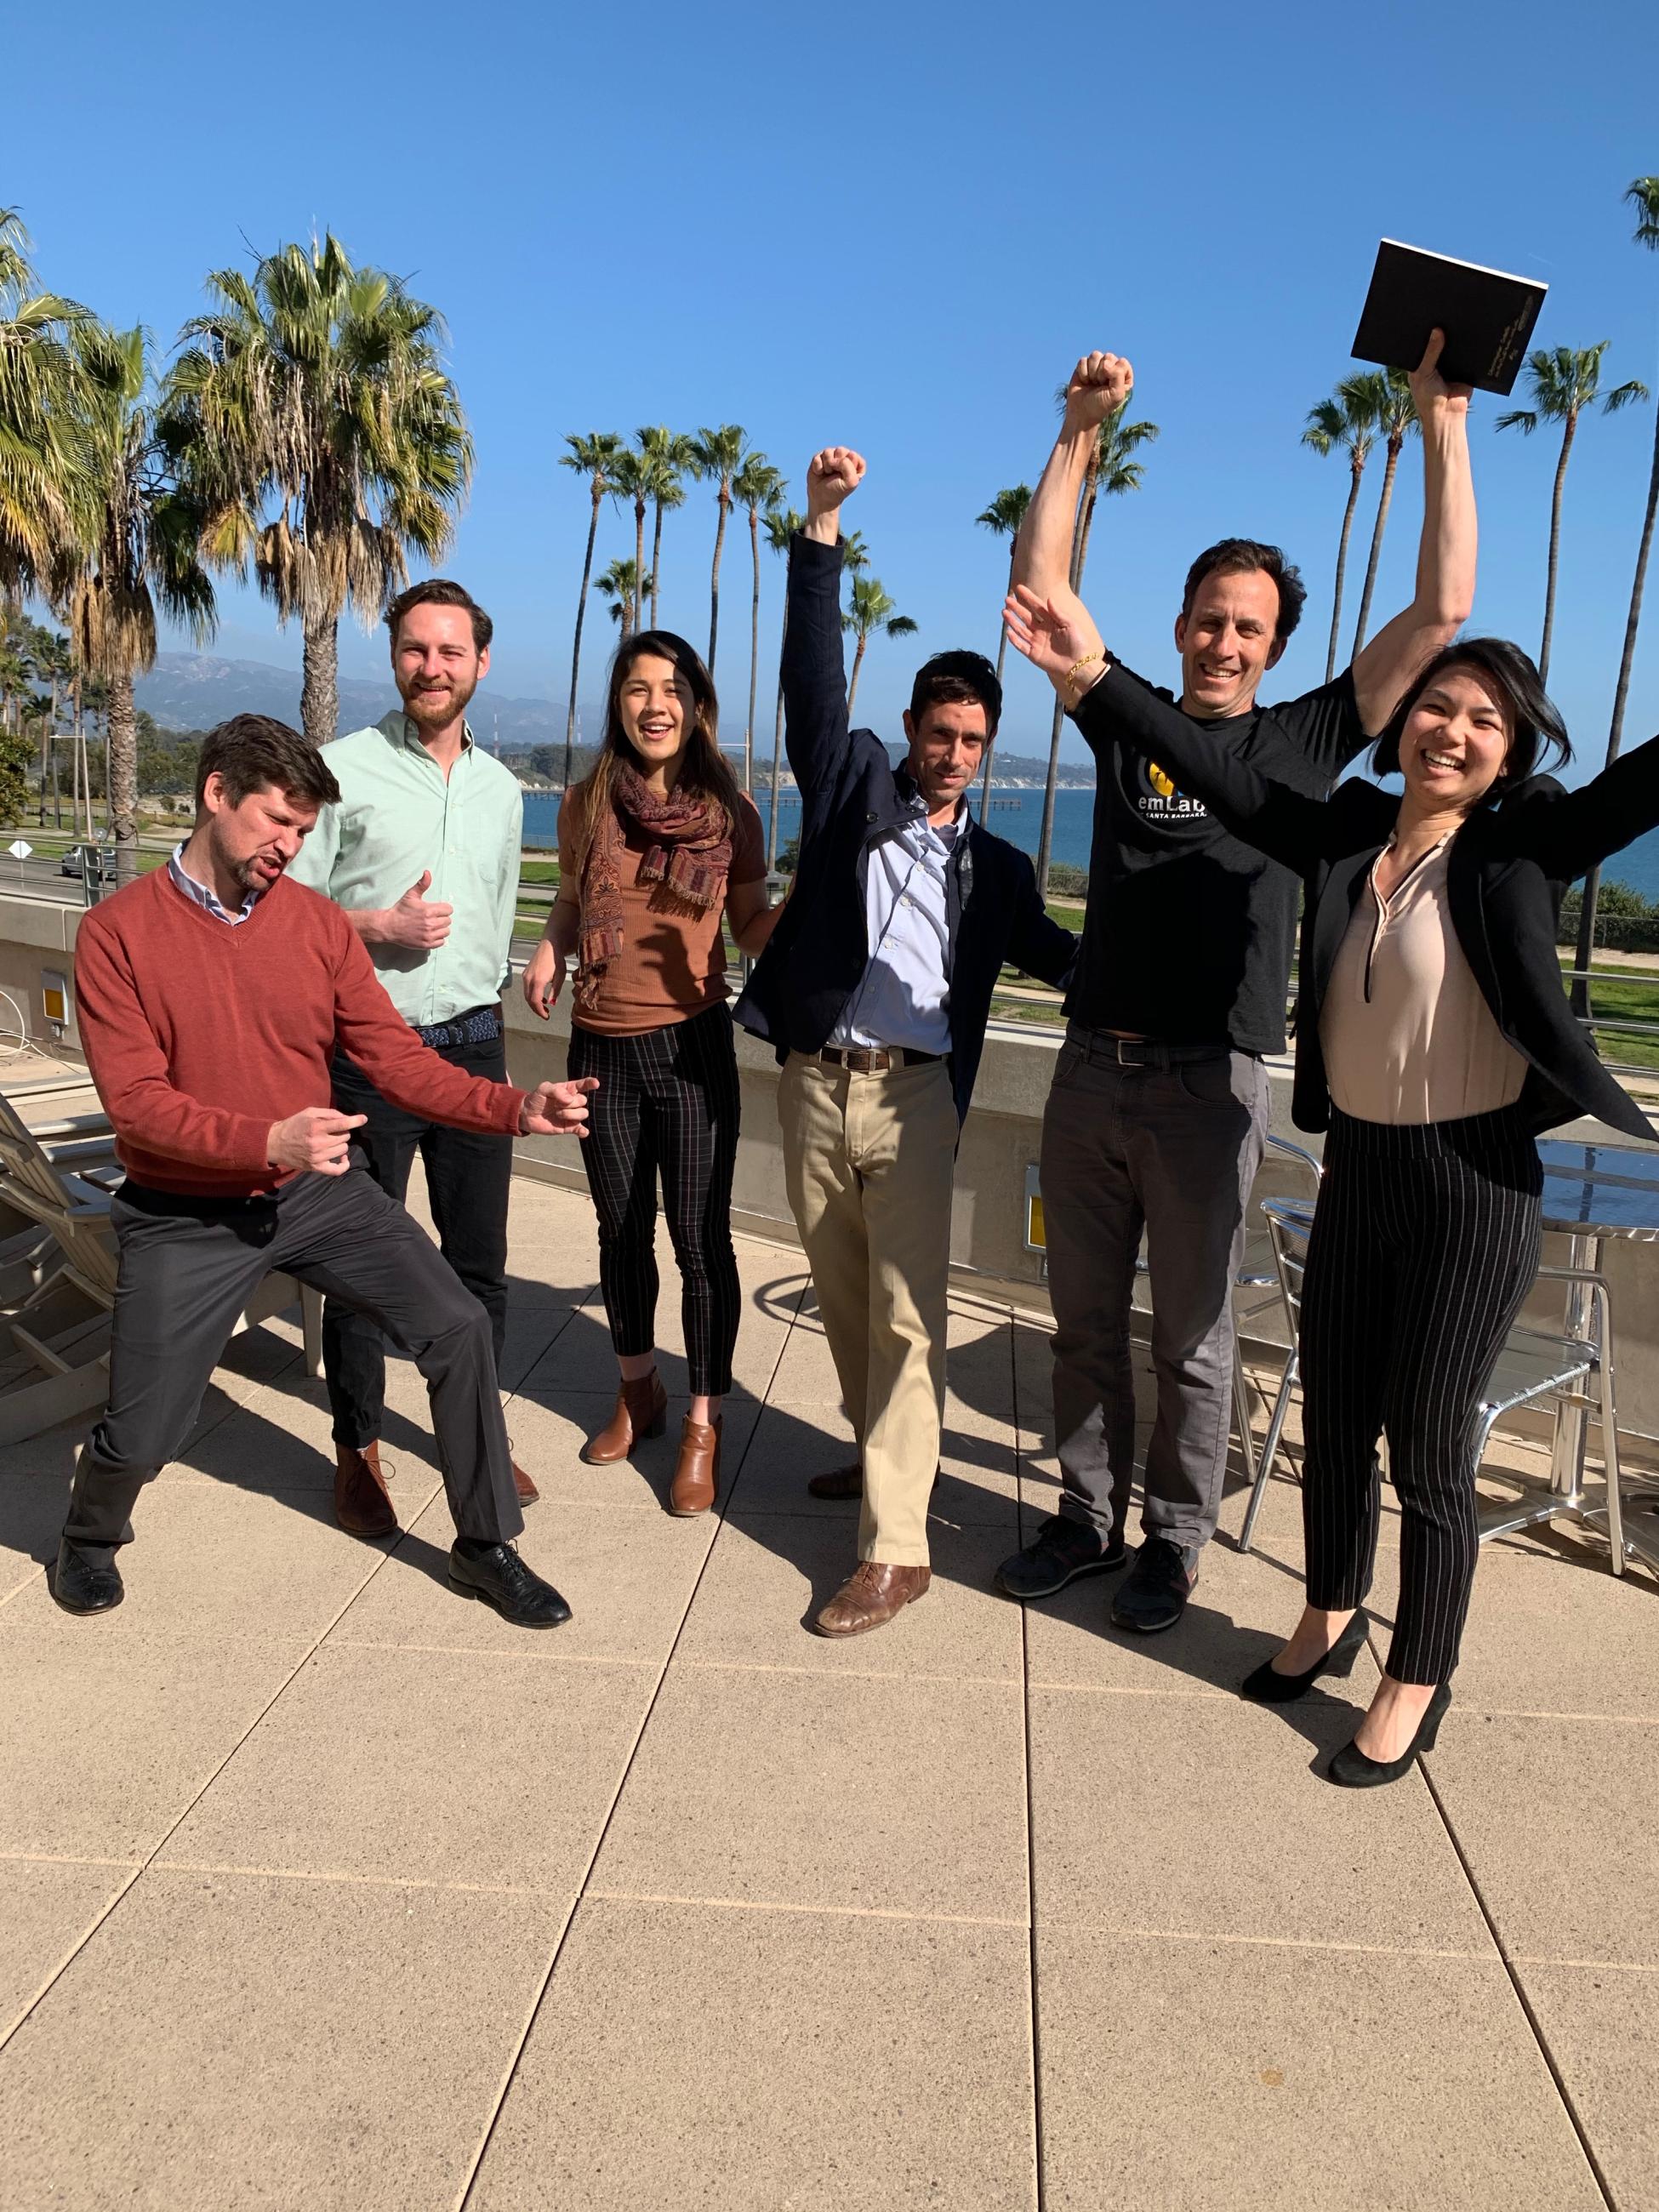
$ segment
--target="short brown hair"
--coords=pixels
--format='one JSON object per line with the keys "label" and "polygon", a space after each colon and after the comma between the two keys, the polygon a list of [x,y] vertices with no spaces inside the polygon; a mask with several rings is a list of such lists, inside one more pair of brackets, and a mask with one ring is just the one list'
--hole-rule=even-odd
{"label": "short brown hair", "polygon": [[1274,634],[1277,642],[1288,640],[1298,625],[1308,592],[1296,565],[1288,562],[1280,547],[1260,542],[1234,538],[1219,541],[1200,555],[1190,568],[1185,583],[1182,609],[1182,617],[1189,616],[1200,586],[1212,574],[1265,573],[1275,585],[1279,607]]}
{"label": "short brown hair", "polygon": [[470,616],[475,650],[481,654],[489,647],[493,635],[493,622],[462,585],[444,578],[428,579],[406,589],[390,603],[384,617],[395,648],[401,619],[416,606],[428,604],[465,609]]}
{"label": "short brown hair", "polygon": [[195,799],[199,811],[209,776],[220,775],[228,803],[234,808],[256,792],[274,787],[294,798],[322,805],[338,803],[341,796],[337,781],[317,748],[299,732],[271,717],[246,713],[234,717],[210,730],[202,742],[198,762]]}
{"label": "short brown hair", "polygon": [[913,722],[919,724],[927,709],[933,705],[979,703],[985,710],[988,742],[995,736],[999,726],[1003,690],[991,662],[980,653],[965,648],[942,652],[924,663],[914,679],[909,710]]}

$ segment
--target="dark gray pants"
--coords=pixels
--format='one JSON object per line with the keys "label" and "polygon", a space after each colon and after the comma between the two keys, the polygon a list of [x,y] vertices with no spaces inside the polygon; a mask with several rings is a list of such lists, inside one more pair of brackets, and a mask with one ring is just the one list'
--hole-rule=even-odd
{"label": "dark gray pants", "polygon": [[512,1539],[522,1529],[492,1352],[490,1321],[417,1224],[359,1167],[340,1178],[307,1173],[290,1179],[273,1199],[234,1201],[188,1200],[126,1187],[111,1205],[119,1258],[111,1346],[110,1401],[78,1462],[64,1534],[79,1548],[106,1560],[132,1537],[131,1514],[142,1488],[183,1447],[233,1323],[266,1274],[280,1269],[370,1316],[414,1360],[426,1379],[449,1505],[460,1536],[489,1543]]}
{"label": "dark gray pants", "polygon": [[1267,1077],[1257,1058],[1219,1049],[1163,1066],[1121,1064],[1114,1039],[1073,1026],[1060,1051],[1044,1115],[1041,1167],[1054,1330],[1054,1398],[1066,1514],[1094,1522],[1103,1536],[1125,1526],[1133,1471],[1135,1423],[1130,1314],[1136,1257],[1145,1230],[1152,1308],[1151,1343],[1158,1403],[1146,1466],[1143,1528],[1187,1547],[1201,1547],[1213,1533],[1222,1495],[1230,1431],[1234,1333],[1231,1287],[1243,1252],[1246,1200],[1262,1154],[1268,1115]]}

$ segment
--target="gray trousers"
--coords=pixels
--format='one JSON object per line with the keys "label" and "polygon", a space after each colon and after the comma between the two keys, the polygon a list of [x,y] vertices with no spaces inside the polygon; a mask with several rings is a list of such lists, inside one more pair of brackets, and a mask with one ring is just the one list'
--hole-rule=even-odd
{"label": "gray trousers", "polygon": [[[1158,1400],[1145,1473],[1142,1528],[1188,1547],[1201,1547],[1213,1533],[1222,1495],[1231,1424],[1233,1279],[1242,1257],[1247,1198],[1262,1154],[1269,1110],[1267,1073],[1255,1057],[1220,1048],[1163,1066],[1122,1064],[1114,1038],[1073,1025],[1060,1050],[1044,1115],[1041,1167],[1052,1309],[1054,1407],[1066,1515],[1094,1522],[1103,1537],[1125,1528],[1133,1471],[1136,1420],[1129,1324],[1135,1261],[1145,1230],[1152,1308],[1151,1345]],[[1124,1046],[1126,1054],[1155,1058],[1158,1048]]]}
{"label": "gray trousers", "polygon": [[119,1262],[111,1345],[109,1404],[77,1463],[64,1535],[79,1549],[105,1561],[132,1538],[131,1514],[142,1488],[184,1446],[233,1323],[266,1274],[280,1269],[367,1314],[413,1358],[426,1380],[449,1505],[459,1535],[489,1544],[512,1539],[522,1529],[494,1362],[490,1320],[420,1226],[359,1167],[339,1177],[300,1174],[270,1199],[221,1201],[125,1189],[111,1204]]}

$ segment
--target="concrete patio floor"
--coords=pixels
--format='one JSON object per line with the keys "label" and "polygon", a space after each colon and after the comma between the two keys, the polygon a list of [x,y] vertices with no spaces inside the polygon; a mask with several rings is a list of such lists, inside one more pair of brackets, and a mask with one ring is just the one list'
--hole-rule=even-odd
{"label": "concrete patio floor", "polygon": [[[885,1632],[836,1646],[802,1625],[852,1563],[854,1509],[810,1501],[804,1479],[843,1459],[848,1432],[799,1253],[740,1242],[747,1304],[716,1516],[679,1522],[661,1510],[674,1436],[611,1470],[574,1456],[614,1387],[586,1200],[521,1178],[514,1186],[508,1429],[542,1487],[522,1549],[573,1601],[571,1626],[529,1637],[444,1586],[449,1525],[415,1372],[393,1363],[386,1443],[404,1534],[365,1546],[331,1525],[327,1413],[282,1323],[236,1343],[189,1449],[143,1500],[121,1610],[91,1622],[62,1615],[44,1587],[76,1435],[66,1428],[0,1459],[0,2205],[25,2208],[527,2212],[532,2208],[1165,2208],[1538,2209],[1659,2206],[1659,1587],[1642,1571],[1615,1581],[1595,1539],[1548,1529],[1487,1547],[1454,1706],[1425,1771],[1374,1795],[1338,1792],[1316,1772],[1372,1689],[1382,1633],[1351,1682],[1273,1714],[1231,1694],[1296,1614],[1300,1545],[1295,1480],[1274,1480],[1252,1556],[1238,1554],[1237,1490],[1182,1626],[1146,1643],[1110,1631],[1102,1579],[1024,1611],[990,1592],[990,1572],[1054,1498],[1044,1334],[1001,1306],[957,1300],[932,1593]],[[676,1427],[685,1382],[672,1294],[661,1313]],[[1374,1610],[1387,1621],[1398,1541],[1389,1515]]]}

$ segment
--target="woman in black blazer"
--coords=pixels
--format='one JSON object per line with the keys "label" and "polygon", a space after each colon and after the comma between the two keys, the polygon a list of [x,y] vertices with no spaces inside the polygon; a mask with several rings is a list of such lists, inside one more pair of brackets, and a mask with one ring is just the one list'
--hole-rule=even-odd
{"label": "woman in black blazer", "polygon": [[1576,793],[1534,770],[1541,749],[1570,757],[1566,732],[1526,653],[1503,641],[1466,640],[1430,661],[1377,740],[1372,766],[1405,780],[1399,798],[1356,779],[1318,801],[1237,757],[1221,726],[1194,720],[1110,659],[1080,603],[1042,601],[1023,591],[1009,603],[1010,636],[1050,678],[1097,751],[1114,740],[1147,756],[1240,837],[1303,876],[1304,886],[1293,1114],[1299,1127],[1328,1131],[1324,1178],[1304,1278],[1300,1343],[1304,1404],[1307,1607],[1288,1644],[1243,1686],[1259,1702],[1288,1702],[1323,1674],[1347,1674],[1362,1642],[1379,1511],[1376,1443],[1385,1428],[1402,1516],[1400,1605],[1386,1672],[1355,1739],[1332,1759],[1331,1779],[1358,1787],[1393,1780],[1432,1743],[1447,1703],[1477,1556],[1474,1443],[1480,1395],[1537,1269],[1541,1176],[1535,1134],[1583,1114],[1644,1139],[1655,1131],[1598,1060],[1562,992],[1556,923],[1566,885],[1659,822],[1659,738],[1640,747]]}

